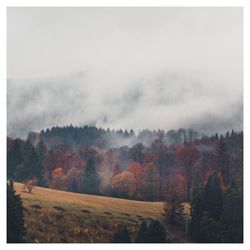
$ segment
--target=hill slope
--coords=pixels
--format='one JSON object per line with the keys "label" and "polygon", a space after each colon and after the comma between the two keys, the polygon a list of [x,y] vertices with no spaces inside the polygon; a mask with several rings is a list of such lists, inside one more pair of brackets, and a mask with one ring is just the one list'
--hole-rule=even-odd
{"label": "hill slope", "polygon": [[[22,183],[15,183],[15,188],[17,193],[21,194],[25,211],[25,223],[27,234],[26,240],[29,242],[109,242],[114,232],[119,224],[126,224],[134,237],[138,225],[143,218],[152,218],[161,220],[162,202],[147,202],[122,199],[108,197],[80,194],[62,191],[39,187],[33,189],[31,194],[25,191]],[[168,227],[169,238],[172,238],[172,241],[183,241],[184,235],[177,228]]]}

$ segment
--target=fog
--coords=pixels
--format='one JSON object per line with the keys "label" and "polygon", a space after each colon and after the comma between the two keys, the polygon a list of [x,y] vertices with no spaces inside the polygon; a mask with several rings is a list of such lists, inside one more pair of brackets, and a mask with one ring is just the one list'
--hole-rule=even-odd
{"label": "fog", "polygon": [[7,32],[8,60],[7,67],[8,79],[7,83],[8,99],[8,136],[26,138],[28,131],[40,131],[41,129],[57,125],[79,125],[92,124],[113,129],[133,129],[137,131],[144,128],[165,130],[191,127],[207,134],[234,129],[238,130],[242,129],[243,103],[243,71],[242,8],[8,8]]}

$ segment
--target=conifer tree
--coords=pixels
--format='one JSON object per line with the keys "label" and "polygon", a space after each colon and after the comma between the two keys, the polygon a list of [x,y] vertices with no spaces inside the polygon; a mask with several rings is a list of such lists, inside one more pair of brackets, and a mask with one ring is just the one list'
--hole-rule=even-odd
{"label": "conifer tree", "polygon": [[98,175],[96,172],[94,161],[92,158],[89,158],[87,162],[87,164],[83,174],[82,183],[82,191],[83,193],[92,194],[99,194],[100,180],[100,179]]}
{"label": "conifer tree", "polygon": [[24,218],[22,202],[20,195],[16,195],[13,185],[13,181],[9,181],[8,183],[7,181],[7,242],[10,243],[20,243],[24,242],[25,231],[24,226]]}
{"label": "conifer tree", "polygon": [[26,158],[23,165],[23,171],[22,176],[23,174],[23,180],[28,180],[33,178],[37,178],[36,179],[39,185],[43,186],[44,182],[43,175],[44,175],[44,171],[43,166],[36,151],[34,147],[32,147],[29,154]]}
{"label": "conifer tree", "polygon": [[140,225],[137,235],[136,239],[136,243],[143,243],[147,241],[148,239],[148,230],[146,222],[145,223],[144,219]]}
{"label": "conifer tree", "polygon": [[204,189],[204,198],[203,198],[206,203],[206,206],[204,206],[204,210],[208,212],[211,217],[216,220],[219,220],[221,215],[223,202],[222,199],[222,195],[220,179],[215,171],[211,176],[209,176],[208,180]]}
{"label": "conifer tree", "polygon": [[156,220],[152,220],[148,226],[148,243],[162,243],[166,242],[166,231],[164,227],[160,222]]}
{"label": "conifer tree", "polygon": [[218,141],[216,149],[214,154],[215,156],[215,165],[216,169],[215,170],[220,172],[223,178],[224,182],[225,185],[228,186],[230,182],[230,176],[229,161],[229,157],[223,137],[220,137],[219,141]]}
{"label": "conifer tree", "polygon": [[225,242],[229,242],[242,243],[243,241],[243,195],[242,191],[237,185],[235,181],[234,180],[224,197],[223,201],[223,208],[222,221],[224,226],[225,224],[224,234],[224,238]]}
{"label": "conifer tree", "polygon": [[166,232],[165,228],[159,221],[155,220],[151,220],[147,223],[146,221],[143,221],[140,225],[137,235],[136,240],[137,243],[162,243],[166,242]]}
{"label": "conifer tree", "polygon": [[11,144],[7,151],[7,176],[8,178],[13,180],[16,177],[18,181],[20,177],[16,176],[15,176],[16,170],[17,167],[23,163],[23,158],[22,149],[21,140],[18,139],[13,141],[12,146]]}
{"label": "conifer tree", "polygon": [[201,179],[199,174],[198,172],[195,178],[192,192],[191,209],[191,227],[190,232],[193,239],[199,240],[201,238],[200,231],[200,221],[202,217],[204,208],[203,192]]}

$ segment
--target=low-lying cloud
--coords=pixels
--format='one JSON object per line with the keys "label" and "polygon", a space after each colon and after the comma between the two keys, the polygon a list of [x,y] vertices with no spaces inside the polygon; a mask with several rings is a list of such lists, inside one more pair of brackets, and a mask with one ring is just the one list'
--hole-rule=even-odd
{"label": "low-lying cloud", "polygon": [[8,135],[26,137],[29,130],[38,131],[51,126],[95,124],[106,128],[119,129],[132,128],[137,131],[144,128],[165,130],[192,127],[206,133],[221,132],[232,129],[242,129],[243,103],[243,55],[242,8],[8,8],[7,22],[8,66]]}
{"label": "low-lying cloud", "polygon": [[106,128],[119,129],[128,129],[132,128],[137,131],[144,128],[164,130],[193,127],[204,133],[222,132],[231,129],[242,129],[242,91],[232,92],[229,86],[220,84],[212,86],[206,83],[212,79],[207,79],[178,74],[165,73],[152,79],[139,79],[113,87],[106,84],[95,86],[95,79],[86,73],[78,73],[56,78],[35,80],[8,80],[8,135],[26,137],[29,131],[39,131],[43,128],[73,124],[78,126],[92,124]]}

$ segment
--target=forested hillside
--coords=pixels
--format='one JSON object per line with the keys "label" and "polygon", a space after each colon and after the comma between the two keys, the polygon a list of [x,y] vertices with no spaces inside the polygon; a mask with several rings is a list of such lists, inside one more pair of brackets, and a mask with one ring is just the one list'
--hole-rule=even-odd
{"label": "forested hillside", "polygon": [[[176,131],[172,130],[166,133],[162,130],[154,131],[145,130],[136,135],[133,131],[112,131],[99,128],[86,126],[82,128],[70,126],[61,128],[58,127],[41,131],[39,134],[30,133],[26,141],[8,138],[7,142],[8,178],[17,181],[51,188],[79,193],[108,196],[145,201],[158,201],[167,202],[163,214],[169,223],[178,223],[175,217],[177,209],[181,213],[183,202],[190,202],[192,206],[191,213],[191,229],[190,234],[195,241],[208,242],[230,241],[232,234],[236,235],[235,242],[242,241],[243,191],[243,132],[228,131],[225,135],[215,134],[211,136],[200,135],[191,129],[187,130],[183,129]],[[239,220],[231,221],[232,214],[237,214]],[[237,233],[233,230],[232,225],[236,225]]]}

